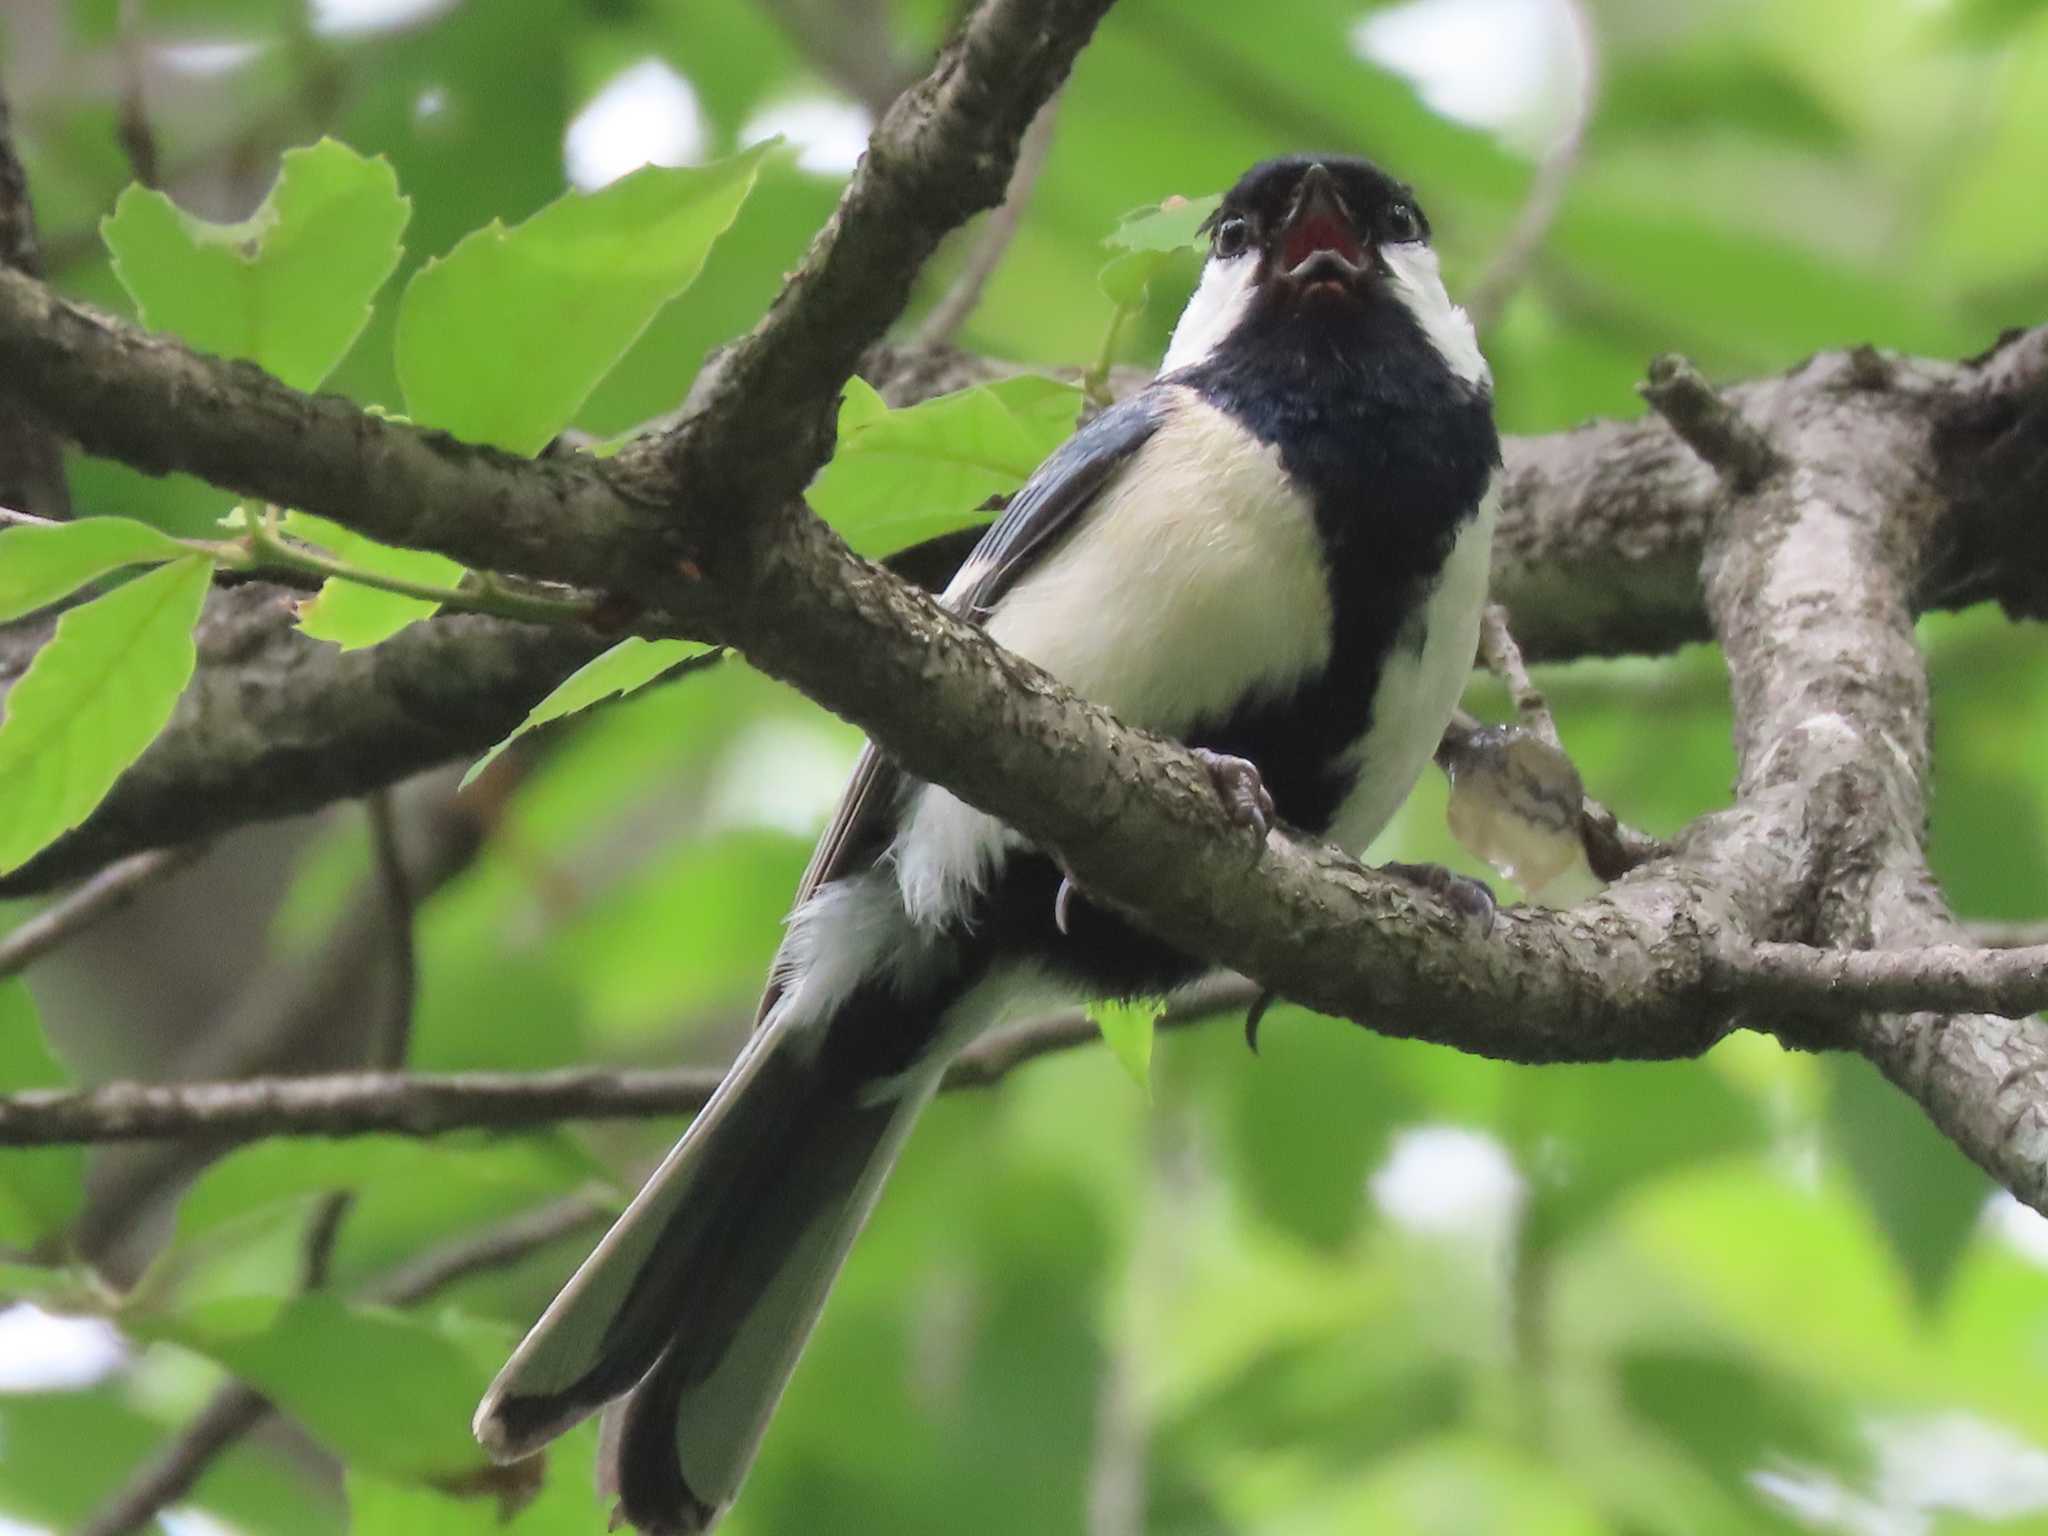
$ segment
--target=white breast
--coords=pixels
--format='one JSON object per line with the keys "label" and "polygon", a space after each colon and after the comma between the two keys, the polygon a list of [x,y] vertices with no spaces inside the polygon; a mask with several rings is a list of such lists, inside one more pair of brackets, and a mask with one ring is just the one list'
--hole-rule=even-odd
{"label": "white breast", "polygon": [[[1277,454],[1188,390],[1172,393],[1160,427],[1066,542],[1003,597],[987,625],[992,636],[1132,724],[1172,735],[1262,696],[1278,696],[1326,664],[1332,627],[1330,597],[1312,509],[1288,482]],[[892,851],[906,908],[921,925],[943,925],[985,881],[1006,846],[1004,828],[940,789],[924,789]]]}
{"label": "white breast", "polygon": [[1466,684],[1474,662],[1480,616],[1487,596],[1491,541],[1498,503],[1498,485],[1489,487],[1475,515],[1458,535],[1419,620],[1420,648],[1404,635],[1384,664],[1376,686],[1368,732],[1349,755],[1359,770],[1353,789],[1330,828],[1330,840],[1351,854],[1361,854],[1394,815],[1431,759]]}

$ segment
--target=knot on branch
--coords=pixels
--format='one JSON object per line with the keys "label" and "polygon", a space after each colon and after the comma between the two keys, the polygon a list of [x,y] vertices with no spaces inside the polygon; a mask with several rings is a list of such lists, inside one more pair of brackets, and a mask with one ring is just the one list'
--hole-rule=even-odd
{"label": "knot on branch", "polygon": [[1714,469],[1731,491],[1741,495],[1754,489],[1784,467],[1784,459],[1759,430],[1744,419],[1705,379],[1690,361],[1677,354],[1664,354],[1652,361],[1647,380],[1639,387],[1642,395],[1699,457]]}

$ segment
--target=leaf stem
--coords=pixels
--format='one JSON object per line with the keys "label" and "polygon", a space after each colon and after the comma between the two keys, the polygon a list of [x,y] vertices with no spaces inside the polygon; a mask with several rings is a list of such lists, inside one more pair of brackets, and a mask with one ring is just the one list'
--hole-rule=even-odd
{"label": "leaf stem", "polygon": [[1120,304],[1113,309],[1096,361],[1082,377],[1082,387],[1088,402],[1102,409],[1115,402],[1107,386],[1116,348],[1126,321],[1135,311],[1133,307]]}
{"label": "leaf stem", "polygon": [[517,621],[548,624],[588,622],[595,608],[589,599],[548,597],[514,590],[491,573],[481,573],[458,587],[444,587],[390,576],[347,563],[282,536],[269,512],[251,517],[243,538],[224,542],[182,541],[213,558],[222,567],[247,572],[286,571],[304,576],[339,579],[397,595],[435,603],[451,610],[483,614]]}

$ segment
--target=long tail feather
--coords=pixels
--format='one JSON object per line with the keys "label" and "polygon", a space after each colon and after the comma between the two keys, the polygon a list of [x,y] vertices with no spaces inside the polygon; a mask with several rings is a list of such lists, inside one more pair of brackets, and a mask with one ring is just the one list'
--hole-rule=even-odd
{"label": "long tail feather", "polygon": [[473,1422],[478,1439],[499,1460],[525,1455],[628,1391],[608,1420],[600,1478],[635,1526],[664,1535],[703,1531],[733,1497],[844,1260],[913,1121],[936,1085],[935,1069],[879,1079],[842,1049],[818,1051],[822,1033],[848,1027],[837,1039],[860,1038],[866,1018],[836,1019],[822,1032],[771,1027],[757,1035],[704,1111],[529,1334],[486,1394]]}

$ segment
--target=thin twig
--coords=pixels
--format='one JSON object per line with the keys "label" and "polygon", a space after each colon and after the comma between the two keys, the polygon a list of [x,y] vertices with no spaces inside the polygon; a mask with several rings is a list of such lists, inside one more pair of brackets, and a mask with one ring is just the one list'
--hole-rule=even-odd
{"label": "thin twig", "polygon": [[255,1427],[272,1409],[266,1397],[237,1380],[221,1387],[194,1418],[153,1458],[136,1470],[116,1494],[75,1529],[72,1536],[126,1536],[147,1526],[159,1513],[186,1495],[215,1459]]}
{"label": "thin twig", "polygon": [[1731,490],[1741,493],[1752,490],[1782,467],[1783,459],[1759,430],[1744,419],[1704,378],[1688,360],[1675,354],[1664,354],[1651,362],[1648,380],[1639,387],[1640,393],[1699,457],[1720,474]]}
{"label": "thin twig", "polygon": [[1520,724],[1555,750],[1564,750],[1548,700],[1532,680],[1520,650],[1511,633],[1505,608],[1498,604],[1489,604],[1482,612],[1479,646],[1480,660],[1507,688]]}
{"label": "thin twig", "polygon": [[[194,1419],[151,1460],[143,1465],[113,1498],[75,1531],[74,1536],[129,1536],[187,1494],[214,1461],[275,1411],[267,1397],[237,1380],[221,1387]],[[480,1232],[431,1250],[398,1267],[364,1289],[362,1301],[400,1307],[424,1302],[453,1284],[478,1273],[509,1267],[561,1238],[610,1218],[611,1210],[600,1201],[575,1195],[517,1215]]]}
{"label": "thin twig", "polygon": [[[272,1135],[348,1136],[380,1132],[426,1136],[467,1128],[517,1129],[574,1120],[637,1119],[689,1114],[702,1107],[724,1074],[717,1068],[646,1070],[573,1069],[538,1073],[477,1072],[439,1075],[378,1072],[272,1077],[209,1083],[117,1083],[76,1091],[43,1090],[0,1097],[0,1146],[196,1138],[220,1145]],[[988,1086],[1029,1060],[1096,1040],[1096,1026],[1077,1008],[998,1031],[957,1059],[945,1082],[949,1089]],[[1252,1001],[1257,989],[1236,978],[1220,978],[1189,991],[1163,1018],[1162,1028],[1188,1024]]]}
{"label": "thin twig", "polygon": [[409,1054],[417,992],[417,961],[414,929],[415,909],[412,885],[405,864],[395,817],[392,791],[384,788],[367,797],[365,804],[371,835],[377,887],[384,903],[389,943],[390,992],[386,1016],[372,1037],[371,1064],[387,1069],[401,1067]]}
{"label": "thin twig", "polygon": [[1004,201],[988,215],[958,276],[925,319],[915,338],[920,345],[937,345],[949,341],[977,307],[988,282],[1007,251],[1017,231],[1050,152],[1060,95],[1055,94],[1040,110],[1024,136]]}
{"label": "thin twig", "polygon": [[1579,0],[1563,0],[1573,54],[1580,71],[1579,88],[1571,118],[1540,164],[1513,229],[1474,286],[1466,307],[1473,324],[1482,335],[1490,331],[1525,278],[1561,211],[1567,190],[1581,158],[1600,94],[1600,54],[1592,20]]}
{"label": "thin twig", "polygon": [[15,975],[97,922],[127,905],[144,889],[190,865],[202,851],[201,844],[142,852],[110,865],[0,938],[0,978]]}
{"label": "thin twig", "polygon": [[590,1196],[576,1194],[511,1217],[472,1236],[431,1249],[387,1273],[365,1289],[364,1300],[401,1308],[423,1301],[474,1274],[508,1267],[538,1250],[575,1233],[612,1219],[616,1208]]}
{"label": "thin twig", "polygon": [[[201,1412],[155,1459],[143,1466],[82,1529],[81,1536],[123,1536],[140,1529],[187,1492],[207,1467],[273,1410],[266,1396],[235,1380],[221,1387]],[[372,1064],[391,1072],[402,1065],[408,1053],[416,987],[413,896],[396,827],[392,791],[385,789],[366,798],[377,883],[384,907],[391,954],[392,994],[388,1015],[370,1035]],[[353,1192],[341,1189],[324,1196],[314,1208],[301,1244],[300,1291],[307,1294],[326,1289],[341,1230],[353,1205]],[[523,1225],[487,1234],[488,1248],[472,1239],[461,1262],[477,1268],[480,1252],[506,1262],[537,1245],[531,1212]],[[464,1271],[444,1256],[431,1268],[424,1262],[379,1293],[385,1297],[418,1298]]]}

